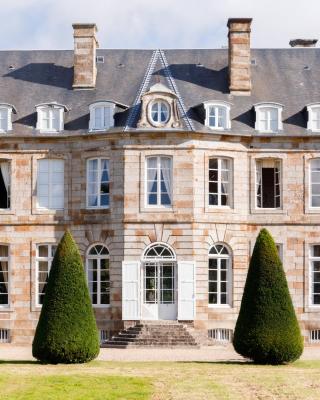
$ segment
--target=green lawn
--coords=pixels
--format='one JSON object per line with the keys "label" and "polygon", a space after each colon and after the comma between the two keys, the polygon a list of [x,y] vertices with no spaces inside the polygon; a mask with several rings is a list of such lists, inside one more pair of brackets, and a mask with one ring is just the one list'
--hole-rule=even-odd
{"label": "green lawn", "polygon": [[282,399],[289,400],[320,399],[320,361],[299,361],[289,366],[258,366],[242,363],[175,363],[163,362],[153,363],[149,362],[131,363],[97,362],[81,365],[60,365],[54,366],[20,362],[0,363],[0,400],[49,400],[53,399],[72,400],[84,399],[89,400],[133,400],[137,399],[168,400],[174,399],[193,400],[237,399],[242,400],[261,399],[266,400]]}

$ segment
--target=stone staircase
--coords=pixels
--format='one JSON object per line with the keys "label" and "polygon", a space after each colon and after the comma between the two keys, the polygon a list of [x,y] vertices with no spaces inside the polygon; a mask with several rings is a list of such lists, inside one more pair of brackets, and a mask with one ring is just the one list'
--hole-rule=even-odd
{"label": "stone staircase", "polygon": [[189,331],[188,327],[185,325],[176,321],[141,321],[135,325],[124,330],[123,330],[100,346],[103,347],[114,348],[159,347],[167,348],[176,347],[188,347],[195,348],[199,346],[195,338]]}

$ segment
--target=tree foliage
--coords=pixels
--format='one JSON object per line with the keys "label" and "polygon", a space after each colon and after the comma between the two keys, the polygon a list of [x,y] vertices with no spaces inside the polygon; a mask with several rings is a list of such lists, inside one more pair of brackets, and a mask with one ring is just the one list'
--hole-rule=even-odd
{"label": "tree foliage", "polygon": [[299,358],[303,350],[303,341],[289,291],[285,274],[276,246],[272,237],[266,229],[261,229],[255,244],[248,272],[239,314],[235,329],[233,343],[235,350],[240,354],[258,363],[265,364],[280,364],[294,361]]}
{"label": "tree foliage", "polygon": [[69,231],[66,231],[57,248],[50,271],[41,312],[32,346],[33,356],[42,362],[51,363],[82,363],[95,359],[99,352],[99,338],[82,261],[76,244]]}

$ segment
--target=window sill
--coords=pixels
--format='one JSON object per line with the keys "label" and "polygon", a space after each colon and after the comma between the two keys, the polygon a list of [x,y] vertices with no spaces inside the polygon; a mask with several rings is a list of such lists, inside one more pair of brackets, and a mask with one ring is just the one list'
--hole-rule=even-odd
{"label": "window sill", "polygon": [[235,209],[229,206],[216,206],[208,205],[207,204],[205,212],[220,213],[235,213]]}
{"label": "window sill", "polygon": [[162,206],[145,206],[142,211],[145,212],[173,212],[173,208],[172,206],[168,207]]}
{"label": "window sill", "polygon": [[308,214],[320,214],[320,207],[308,207],[307,209],[306,207],[305,213]]}
{"label": "window sill", "polygon": [[0,208],[0,216],[1,214],[4,215],[13,215],[16,213],[11,209],[4,209]]}
{"label": "window sill", "polygon": [[111,305],[109,304],[107,305],[92,305],[93,309],[100,309],[98,310],[103,309],[110,309],[111,307]]}
{"label": "window sill", "polygon": [[212,309],[223,310],[232,310],[233,307],[229,305],[222,305],[208,304],[208,308]]}
{"label": "window sill", "polygon": [[0,306],[0,313],[12,312],[14,311],[12,307],[8,305],[6,306]]}
{"label": "window sill", "polygon": [[110,125],[109,127],[107,127],[99,129],[91,129],[90,128],[89,133],[95,133],[104,132],[108,131],[111,127]]}
{"label": "window sill", "polygon": [[41,215],[43,214],[48,215],[58,215],[63,216],[64,214],[67,210],[65,209],[50,209],[40,208],[36,208],[32,210],[32,214],[36,214]]}
{"label": "window sill", "polygon": [[90,211],[88,212],[95,211],[101,211],[99,210],[106,211],[110,211],[110,206],[106,206],[108,207],[87,207],[84,209],[82,210],[86,211]]}
{"label": "window sill", "polygon": [[320,305],[309,305],[304,308],[304,312],[309,313],[320,313]]}
{"label": "window sill", "polygon": [[263,208],[259,209],[253,209],[251,210],[251,214],[264,214],[262,215],[269,214],[285,214],[285,212],[282,208],[277,209],[273,208]]}
{"label": "window sill", "polygon": [[221,132],[225,132],[225,131],[227,132],[231,130],[230,128],[213,127],[212,127],[208,125],[207,126],[208,128],[213,131]]}

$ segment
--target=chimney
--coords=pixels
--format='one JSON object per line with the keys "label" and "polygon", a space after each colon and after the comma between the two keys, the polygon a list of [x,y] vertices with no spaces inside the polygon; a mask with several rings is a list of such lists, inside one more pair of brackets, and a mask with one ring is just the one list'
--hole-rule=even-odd
{"label": "chimney", "polygon": [[310,47],[315,47],[318,41],[318,39],[292,39],[294,40],[290,40],[289,45],[292,47],[305,47],[303,48]]}
{"label": "chimney", "polygon": [[96,37],[97,28],[96,24],[82,23],[76,23],[72,25],[74,30],[74,68],[73,89],[89,89],[95,87],[97,70],[96,67],[96,48],[99,46]]}
{"label": "chimney", "polygon": [[251,68],[250,45],[250,38],[252,18],[230,18],[227,25],[229,29],[228,36],[229,41],[228,56],[229,78],[229,89],[231,94],[238,95],[251,95]]}

